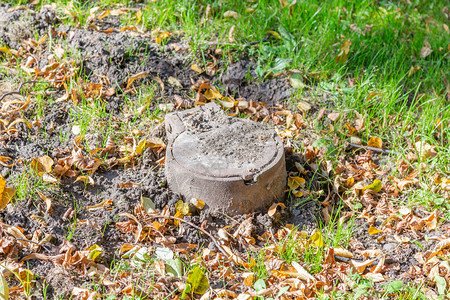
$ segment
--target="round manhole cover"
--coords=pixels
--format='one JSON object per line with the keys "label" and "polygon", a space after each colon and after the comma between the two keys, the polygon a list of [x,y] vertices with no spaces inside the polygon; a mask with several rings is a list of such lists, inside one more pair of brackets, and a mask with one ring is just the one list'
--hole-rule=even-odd
{"label": "round manhole cover", "polygon": [[228,126],[224,126],[215,128],[210,131],[202,132],[185,131],[178,136],[173,143],[172,150],[173,156],[176,161],[194,173],[220,178],[237,177],[241,177],[244,175],[257,174],[257,172],[272,163],[276,158],[278,150],[278,146],[272,131],[256,123],[245,121],[234,122]]}
{"label": "round manhole cover", "polygon": [[194,198],[203,200],[210,210],[219,210],[232,214],[251,212],[269,205],[274,201],[280,201],[283,196],[285,186],[286,176],[283,146],[281,140],[272,129],[259,123],[249,120],[230,117],[216,105],[211,103],[205,106],[185,111],[170,114],[166,116],[166,128],[169,140],[166,158],[166,173],[170,187],[176,192],[182,193],[187,199]]}

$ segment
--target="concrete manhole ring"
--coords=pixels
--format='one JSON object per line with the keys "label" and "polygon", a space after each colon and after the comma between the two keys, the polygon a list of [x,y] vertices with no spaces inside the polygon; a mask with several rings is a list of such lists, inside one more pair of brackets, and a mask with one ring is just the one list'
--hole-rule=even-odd
{"label": "concrete manhole ring", "polygon": [[194,198],[204,201],[210,211],[220,211],[231,215],[251,212],[265,207],[276,201],[282,201],[286,180],[286,174],[283,143],[275,131],[259,123],[249,120],[231,117],[213,103],[204,106],[184,111],[172,113],[166,116],[166,131],[169,138],[166,157],[166,172],[168,183],[172,190],[181,194],[187,199]]}

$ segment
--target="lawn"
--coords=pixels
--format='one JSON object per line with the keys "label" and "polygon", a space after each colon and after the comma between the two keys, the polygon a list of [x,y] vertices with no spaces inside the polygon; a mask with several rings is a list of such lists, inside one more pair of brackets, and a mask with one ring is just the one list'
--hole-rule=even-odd
{"label": "lawn", "polygon": [[[337,1],[286,0],[216,1],[130,1],[124,0],[84,1],[11,0],[0,3],[0,299],[435,299],[450,297],[450,66],[450,4],[445,1]],[[166,113],[201,106],[213,101],[231,116],[250,119],[275,129],[285,146],[287,177],[285,197],[262,211],[236,216],[208,212],[201,199],[186,199],[171,190],[163,169],[167,142],[163,123]]]}

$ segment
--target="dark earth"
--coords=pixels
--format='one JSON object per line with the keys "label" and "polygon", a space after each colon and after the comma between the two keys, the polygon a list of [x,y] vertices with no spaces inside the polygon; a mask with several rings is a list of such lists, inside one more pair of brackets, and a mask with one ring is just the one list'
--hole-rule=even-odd
{"label": "dark earth", "polygon": [[[273,78],[260,82],[255,73],[255,62],[244,56],[224,69],[224,64],[218,59],[218,71],[214,76],[200,75],[189,68],[190,62],[188,40],[172,40],[164,47],[153,42],[149,36],[133,36],[129,31],[108,33],[62,25],[51,8],[44,8],[38,13],[28,9],[21,9],[9,12],[9,4],[0,4],[0,42],[12,49],[19,49],[23,40],[42,36],[53,31],[53,38],[68,46],[71,55],[77,62],[86,81],[91,82],[101,82],[99,75],[107,77],[116,90],[115,95],[106,97],[108,112],[119,119],[123,118],[122,108],[124,95],[121,90],[125,88],[128,77],[141,72],[149,72],[149,76],[137,80],[135,85],[149,83],[157,76],[165,83],[165,89],[154,97],[171,104],[176,94],[186,99],[190,86],[200,79],[208,79],[225,94],[266,103],[269,108],[289,100],[293,92],[286,78]],[[115,166],[110,169],[99,169],[92,177],[96,183],[95,187],[78,182],[74,183],[74,178],[63,178],[59,186],[44,190],[45,194],[53,200],[53,214],[42,214],[42,203],[36,193],[26,201],[15,201],[0,212],[1,222],[23,228],[26,235],[38,230],[52,235],[51,242],[44,245],[39,252],[50,256],[58,254],[61,245],[68,239],[78,249],[84,249],[96,244],[105,249],[100,262],[108,267],[118,255],[118,251],[123,243],[133,243],[134,235],[121,233],[114,224],[128,219],[118,214],[134,211],[142,196],[151,198],[159,211],[168,205],[173,215],[175,211],[175,203],[183,198],[168,188],[163,168],[156,164],[154,154],[149,147],[137,164],[130,168]],[[40,157],[46,154],[53,158],[61,157],[64,149],[73,149],[75,136],[71,130],[74,116],[70,113],[74,106],[68,102],[54,102],[44,109],[41,130],[29,129],[23,124],[16,125],[20,132],[15,137],[0,136],[0,155],[23,160],[27,165],[33,157]],[[255,234],[261,234],[271,227],[275,229],[283,224],[292,223],[309,231],[317,227],[316,222],[321,219],[321,203],[316,200],[307,201],[298,206],[292,205],[298,202],[292,194],[289,199],[285,199],[288,208],[278,220],[271,219],[265,212],[254,213]],[[51,299],[57,295],[68,296],[74,287],[82,286],[86,279],[44,260],[28,260],[28,267],[37,277],[36,299],[42,298],[38,288],[44,280],[49,286],[47,292]],[[390,257],[394,260],[389,276],[395,280],[411,266],[415,264],[414,253],[424,251],[412,243],[407,247],[397,247],[398,243],[392,239],[379,242],[367,233],[368,225],[357,219],[354,236],[365,249],[380,248],[391,252]],[[231,218],[221,214],[200,213],[184,218],[198,225],[207,220],[206,230],[215,235],[218,229],[228,224],[235,224],[247,219],[246,215]],[[176,236],[177,242],[196,244],[216,250],[214,243],[205,235],[199,234],[196,229],[186,225],[184,235]],[[24,166],[18,165],[11,168],[0,166],[0,174],[10,182],[24,172]],[[302,155],[286,152],[287,172],[295,171],[295,162],[306,163]],[[105,199],[111,199],[113,203],[112,209],[88,211],[85,207],[97,204]],[[97,23],[100,29],[107,29],[118,25],[118,18],[110,16]],[[47,64],[48,49],[36,54],[40,69]],[[44,226],[30,218],[30,213],[43,217],[48,226]],[[179,88],[168,83],[169,76],[176,77],[184,88]],[[18,260],[34,252],[24,247],[18,254]],[[77,207],[76,215],[71,218],[63,218],[67,211]],[[63,90],[50,91],[50,97],[58,98],[64,94]],[[0,80],[15,78],[15,74],[2,73]],[[120,188],[120,183],[132,182],[137,184],[129,188]],[[74,218],[92,221],[74,226]],[[312,188],[319,190],[329,188],[316,182]],[[433,244],[420,240],[426,250]],[[65,143],[60,140],[60,133],[66,134]],[[38,181],[35,177],[28,175],[27,180]],[[307,182],[314,175],[306,175]],[[49,130],[50,123],[54,129]],[[6,258],[0,254],[1,260]]]}

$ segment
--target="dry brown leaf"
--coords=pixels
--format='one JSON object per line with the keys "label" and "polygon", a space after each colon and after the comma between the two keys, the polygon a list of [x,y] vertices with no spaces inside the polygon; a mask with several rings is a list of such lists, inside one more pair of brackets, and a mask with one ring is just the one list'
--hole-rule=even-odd
{"label": "dry brown leaf", "polygon": [[12,199],[14,197],[15,193],[15,189],[8,187],[6,187],[6,180],[0,174],[0,210],[3,210]]}
{"label": "dry brown leaf", "polygon": [[10,168],[14,166],[15,165],[10,157],[2,156],[0,156],[0,165],[4,166],[5,167]]}
{"label": "dry brown leaf", "polygon": [[275,203],[273,204],[272,204],[270,208],[268,210],[268,215],[272,217],[273,216],[274,216],[277,211],[277,208],[280,207],[284,209],[286,208],[286,207],[284,203]]}
{"label": "dry brown leaf", "polygon": [[191,70],[192,70],[200,74],[204,72],[204,71],[201,67],[194,63],[194,64],[191,65]]}
{"label": "dry brown leaf", "polygon": [[430,55],[433,51],[431,48],[431,46],[428,41],[425,40],[424,42],[424,46],[421,48],[420,55],[421,58],[425,58]]}
{"label": "dry brown leaf", "polygon": [[225,12],[224,11],[223,17],[226,18],[233,18],[237,19],[239,18],[239,14],[237,12],[230,10]]}
{"label": "dry brown leaf", "polygon": [[349,258],[353,258],[354,256],[351,252],[345,249],[339,248],[334,248],[334,254],[340,256]]}
{"label": "dry brown leaf", "polygon": [[356,270],[359,274],[363,274],[367,266],[373,265],[371,264],[376,260],[372,259],[371,259],[361,262],[353,260],[351,260],[351,263],[352,265]]}
{"label": "dry brown leaf", "polygon": [[44,200],[44,201],[46,205],[46,213],[51,214],[52,214],[52,200],[48,197],[43,194],[38,190],[37,192],[41,199]]}
{"label": "dry brown leaf", "polygon": [[340,115],[340,113],[332,112],[334,113],[331,113],[327,114],[327,118],[334,122],[335,121],[338,119],[339,119]]}
{"label": "dry brown leaf", "polygon": [[143,72],[136,74],[130,77],[127,82],[126,90],[128,90],[133,82],[138,79],[143,78],[149,75],[149,73],[147,72]]}
{"label": "dry brown leaf", "polygon": [[168,79],[168,83],[173,86],[177,87],[181,89],[183,88],[183,86],[180,81],[176,78],[172,76],[169,76]]}
{"label": "dry brown leaf", "polygon": [[112,200],[108,199],[106,199],[101,202],[92,206],[86,206],[86,210],[90,211],[95,210],[101,208],[111,209],[111,207],[113,204]]}
{"label": "dry brown leaf", "polygon": [[84,183],[85,185],[90,184],[92,186],[96,185],[95,184],[95,180],[94,182],[93,178],[88,175],[80,175],[82,176],[78,176],[74,182],[76,182],[80,181]]}
{"label": "dry brown leaf", "polygon": [[343,44],[342,44],[340,53],[338,55],[335,60],[339,63],[344,63],[348,60],[347,56],[350,50],[350,47],[352,43],[351,40],[347,39],[348,40],[344,40]]}

